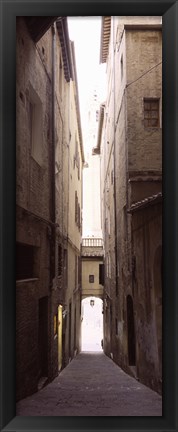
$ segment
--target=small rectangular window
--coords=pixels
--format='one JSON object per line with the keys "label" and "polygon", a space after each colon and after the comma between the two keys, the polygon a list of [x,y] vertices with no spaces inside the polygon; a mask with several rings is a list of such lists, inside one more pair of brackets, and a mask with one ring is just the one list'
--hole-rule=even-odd
{"label": "small rectangular window", "polygon": [[150,128],[156,127],[156,128],[160,127],[159,104],[159,99],[155,98],[145,98],[144,101],[144,125],[146,128]]}
{"label": "small rectangular window", "polygon": [[22,243],[17,242],[16,245],[16,280],[21,280],[26,279],[37,278],[38,276],[39,267],[38,258],[38,248],[34,246]]}
{"label": "small rectangular window", "polygon": [[43,150],[43,136],[42,115],[42,103],[39,97],[31,85],[30,87],[30,91],[29,112],[29,120],[30,134],[31,154],[32,156],[36,161],[39,165],[42,165]]}
{"label": "small rectangular window", "polygon": [[79,152],[78,155],[78,180],[80,180],[80,163]]}
{"label": "small rectangular window", "polygon": [[75,191],[75,219],[76,225],[78,222],[78,202],[77,191]]}
{"label": "small rectangular window", "polygon": [[89,283],[94,283],[94,275],[89,275]]}

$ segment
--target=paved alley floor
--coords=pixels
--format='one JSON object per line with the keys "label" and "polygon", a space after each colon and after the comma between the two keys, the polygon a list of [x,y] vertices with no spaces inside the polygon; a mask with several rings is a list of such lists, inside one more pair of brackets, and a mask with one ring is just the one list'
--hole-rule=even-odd
{"label": "paved alley floor", "polygon": [[82,352],[74,358],[66,368],[62,370],[58,377],[51,383],[38,392],[18,402],[16,408],[16,415],[23,416],[162,416],[162,400],[161,396],[128,375],[109,358],[103,353],[88,353]]}

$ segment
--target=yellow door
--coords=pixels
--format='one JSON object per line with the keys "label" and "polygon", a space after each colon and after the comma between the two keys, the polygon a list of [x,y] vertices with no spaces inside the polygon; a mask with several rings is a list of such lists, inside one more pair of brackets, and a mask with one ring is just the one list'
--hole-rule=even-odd
{"label": "yellow door", "polygon": [[62,366],[62,305],[59,305],[58,308],[58,370],[60,370]]}

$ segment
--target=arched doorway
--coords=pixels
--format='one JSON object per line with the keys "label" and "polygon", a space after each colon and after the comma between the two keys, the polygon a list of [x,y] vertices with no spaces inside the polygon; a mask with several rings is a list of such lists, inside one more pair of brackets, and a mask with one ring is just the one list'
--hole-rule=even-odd
{"label": "arched doorway", "polygon": [[131,366],[135,366],[136,362],[136,357],[135,350],[136,352],[135,345],[135,331],[134,318],[133,301],[131,296],[129,294],[127,297],[127,327],[128,347],[128,357],[129,365]]}
{"label": "arched doorway", "polygon": [[103,316],[102,312],[103,308],[103,302],[100,298],[94,297],[88,297],[82,300],[82,321],[81,332],[82,336],[81,351],[102,351],[101,342],[103,338]]}
{"label": "arched doorway", "polygon": [[154,306],[155,312],[156,332],[157,340],[158,352],[159,364],[160,368],[160,372],[162,372],[162,249],[161,244],[156,250],[154,260],[154,266],[153,270],[154,274]]}

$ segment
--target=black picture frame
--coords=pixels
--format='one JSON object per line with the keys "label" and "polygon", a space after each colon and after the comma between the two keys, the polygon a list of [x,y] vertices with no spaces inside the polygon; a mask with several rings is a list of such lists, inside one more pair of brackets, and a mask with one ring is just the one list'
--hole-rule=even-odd
{"label": "black picture frame", "polygon": [[[178,430],[178,419],[177,415],[178,397],[177,362],[178,364],[177,347],[178,310],[176,289],[177,285],[177,232],[176,227],[178,203],[177,199],[178,191],[177,171],[178,151],[177,143],[178,115],[178,57],[177,53],[178,29],[178,1],[164,0],[143,0],[137,1],[133,0],[101,1],[61,1],[57,0],[31,1],[11,1],[1,0],[0,9],[0,24],[1,34],[0,38],[1,86],[0,110],[1,118],[1,174],[0,212],[1,222],[0,226],[1,238],[0,246],[1,274],[0,288],[1,292],[0,306],[1,310],[1,381],[0,405],[1,431],[20,431],[87,430],[128,430],[155,431],[159,430],[172,432]],[[50,15],[68,15],[72,16],[93,15],[161,15],[163,19],[163,417],[157,417],[94,417],[16,417],[15,400],[15,254],[15,172],[16,120],[15,115],[16,81],[15,77],[16,61],[15,41],[16,19],[20,15]]]}

